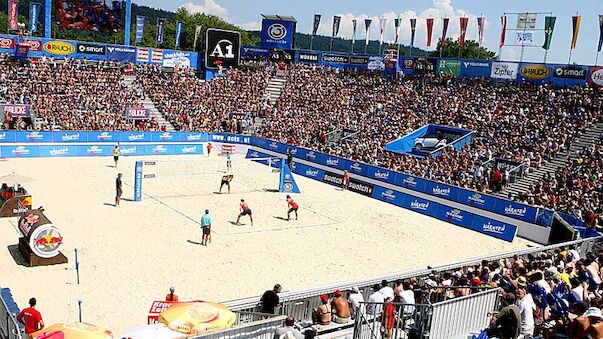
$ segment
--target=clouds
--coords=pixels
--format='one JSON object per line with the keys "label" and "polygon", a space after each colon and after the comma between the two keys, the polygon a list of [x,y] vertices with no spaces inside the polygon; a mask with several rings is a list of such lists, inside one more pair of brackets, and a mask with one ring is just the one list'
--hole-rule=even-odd
{"label": "clouds", "polygon": [[[364,19],[371,18],[372,22],[370,29],[370,40],[378,40],[380,32],[379,21],[381,17],[387,19],[385,27],[384,38],[384,42],[393,42],[395,39],[395,32],[394,21],[397,16],[401,18],[400,36],[399,41],[404,44],[410,44],[410,37],[411,33],[410,22],[411,18],[417,18],[415,46],[425,48],[427,39],[426,34],[426,18],[434,18],[434,24],[431,50],[434,49],[441,35],[442,29],[442,18],[446,17],[450,18],[447,37],[451,37],[455,39],[460,35],[460,30],[459,17],[469,17],[469,21],[466,39],[478,40],[478,33],[477,18],[480,14],[467,11],[453,6],[451,0],[432,0],[432,6],[418,13],[414,10],[409,10],[402,12],[386,12],[378,16],[370,16],[365,14],[343,13],[334,14],[342,17],[339,34],[340,37],[351,38],[353,32],[352,21],[355,17],[358,21],[356,37],[357,40],[364,40],[365,36],[365,32]],[[325,15],[322,18],[318,34],[330,36],[332,32],[332,15]],[[304,27],[303,33],[311,33],[312,27]],[[486,29],[491,25],[490,20],[486,19]]]}
{"label": "clouds", "polygon": [[218,16],[222,18],[228,18],[228,10],[223,6],[219,4],[214,0],[204,0],[200,3],[191,2],[187,2],[180,6],[186,9],[192,13],[201,13],[210,14]]}

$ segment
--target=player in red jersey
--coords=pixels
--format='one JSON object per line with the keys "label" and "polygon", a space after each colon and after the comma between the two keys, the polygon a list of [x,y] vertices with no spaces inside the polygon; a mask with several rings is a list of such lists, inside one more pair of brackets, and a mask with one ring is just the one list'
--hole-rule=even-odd
{"label": "player in red jersey", "polygon": [[251,226],[253,226],[253,221],[252,212],[248,205],[244,200],[245,199],[241,199],[240,206],[241,212],[238,216],[236,223],[238,225],[240,225],[239,221],[242,216],[249,215],[251,223]]}
{"label": "player in red jersey", "polygon": [[342,186],[342,190],[347,190],[349,185],[350,180],[350,176],[348,171],[346,169],[343,174]]}
{"label": "player in red jersey", "polygon": [[291,220],[290,219],[290,214],[291,212],[295,212],[295,218],[297,221],[298,217],[298,213],[297,213],[299,206],[290,196],[291,195],[287,195],[286,198],[289,207],[290,207],[287,213],[287,221]]}

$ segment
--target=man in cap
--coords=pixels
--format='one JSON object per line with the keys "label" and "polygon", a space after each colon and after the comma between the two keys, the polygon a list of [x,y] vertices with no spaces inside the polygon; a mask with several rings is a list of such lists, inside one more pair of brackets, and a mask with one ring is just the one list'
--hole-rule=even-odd
{"label": "man in cap", "polygon": [[175,293],[175,289],[174,287],[170,287],[169,292],[166,296],[165,300],[167,301],[176,302],[179,300],[177,295]]}
{"label": "man in cap", "polygon": [[326,325],[330,324],[332,319],[332,309],[330,304],[329,306],[329,298],[325,294],[320,296],[321,303],[318,307],[313,310],[312,317],[314,324]]}
{"label": "man in cap", "polygon": [[350,320],[350,312],[349,305],[346,299],[342,296],[342,292],[338,289],[334,293],[334,297],[331,302],[332,312],[333,310],[333,320],[335,323],[342,324],[348,323]]}
{"label": "man in cap", "polygon": [[350,306],[353,313],[354,317],[357,317],[364,314],[365,313],[364,304],[364,298],[359,289],[357,286],[353,286],[355,287],[352,287],[351,292],[348,298],[348,302]]}
{"label": "man in cap", "polygon": [[387,280],[382,280],[381,284],[381,288],[379,291],[384,297],[385,298],[391,297],[392,300],[394,297],[394,293],[393,288],[389,286]]}
{"label": "man in cap", "polygon": [[603,338],[603,317],[602,313],[600,309],[596,307],[590,307],[583,315],[589,319],[590,325],[580,338],[584,337],[593,338]]}

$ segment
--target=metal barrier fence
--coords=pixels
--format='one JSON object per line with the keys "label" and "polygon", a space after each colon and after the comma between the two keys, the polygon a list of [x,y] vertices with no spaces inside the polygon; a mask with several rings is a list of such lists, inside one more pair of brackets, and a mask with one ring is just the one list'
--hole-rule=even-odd
{"label": "metal barrier fence", "polygon": [[437,339],[445,339],[457,337],[478,331],[488,326],[489,321],[488,314],[498,306],[502,289],[498,288],[433,304],[416,304],[412,305],[396,303],[362,303],[367,310],[377,310],[372,314],[368,312],[357,316],[354,323],[354,339]]}
{"label": "metal barrier fence", "polygon": [[0,338],[13,339],[21,339],[22,335],[15,317],[8,309],[8,307],[2,297],[0,297]]}
{"label": "metal barrier fence", "polygon": [[276,316],[254,313],[249,313],[254,317],[259,315],[266,318],[249,323],[242,323],[231,328],[197,336],[192,336],[186,338],[190,339],[224,339],[239,338],[262,339],[273,339],[276,328],[283,326],[286,316]]}
{"label": "metal barrier fence", "polygon": [[462,297],[452,299],[437,303],[433,305],[430,324],[428,326],[430,339],[439,339],[452,338],[478,331],[488,326],[489,322],[488,313],[496,309],[499,304],[502,289],[499,288],[491,290],[477,293]]}

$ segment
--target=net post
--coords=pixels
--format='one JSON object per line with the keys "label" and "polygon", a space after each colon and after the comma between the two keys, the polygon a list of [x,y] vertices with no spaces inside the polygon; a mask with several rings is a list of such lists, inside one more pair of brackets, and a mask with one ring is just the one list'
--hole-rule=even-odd
{"label": "net post", "polygon": [[141,161],[136,161],[135,167],[134,184],[134,201],[139,203],[142,199],[142,192],[143,166],[143,162]]}

